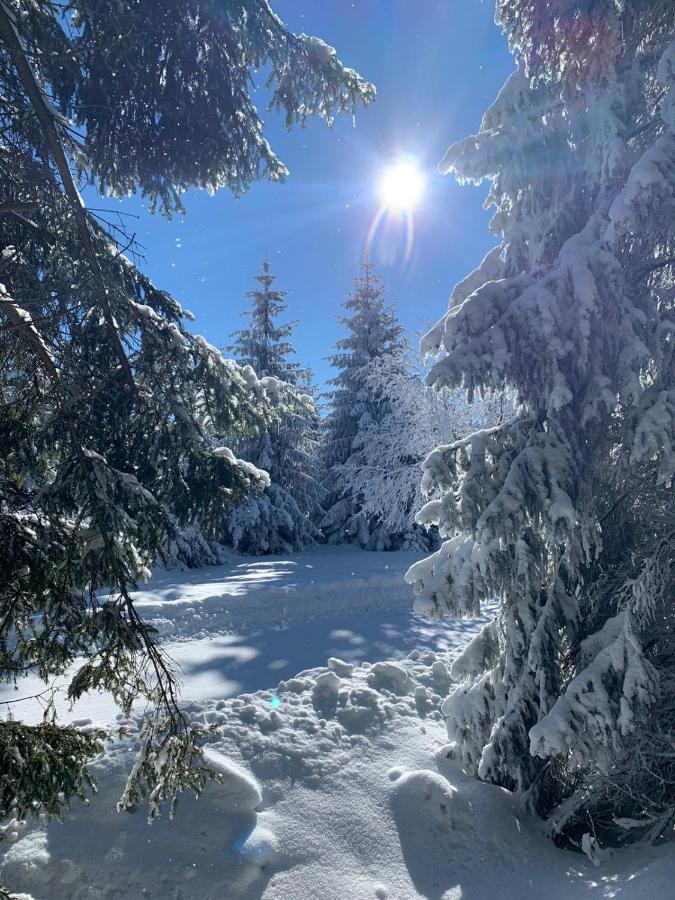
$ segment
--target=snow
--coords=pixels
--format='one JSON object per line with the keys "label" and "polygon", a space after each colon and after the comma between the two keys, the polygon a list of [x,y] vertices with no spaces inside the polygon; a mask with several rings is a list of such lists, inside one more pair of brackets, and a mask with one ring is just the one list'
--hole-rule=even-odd
{"label": "snow", "polygon": [[234,466],[238,467],[253,481],[264,487],[268,487],[270,483],[269,474],[246,460],[242,459],[236,458],[232,450],[225,446],[211,448],[211,455],[215,457],[224,458]]}
{"label": "snow", "polygon": [[205,764],[223,779],[218,788],[223,807],[229,811],[251,812],[262,803],[262,793],[257,781],[245,771],[217,750],[210,748],[205,748],[203,755]]}
{"label": "snow", "polygon": [[218,567],[208,567],[184,573],[162,572],[156,574],[146,589],[135,595],[136,605],[140,613],[157,627],[168,629],[172,635],[189,634],[190,638],[239,628],[298,625],[319,618],[368,613],[405,612],[409,606],[410,591],[402,582],[401,573],[420,556],[414,552],[378,553],[361,553],[348,546],[316,547],[300,554],[254,558],[232,556],[230,564]]}
{"label": "snow", "polygon": [[[182,796],[174,820],[166,814],[148,826],[143,808],[120,814],[115,810],[135,749],[133,737],[114,737],[94,765],[100,791],[88,803],[74,805],[64,824],[41,821],[8,826],[0,860],[1,877],[25,900],[106,900],[119,897],[217,900],[410,900],[421,897],[448,900],[499,896],[508,900],[669,897],[675,870],[672,851],[666,848],[585,855],[557,850],[508,792],[464,775],[447,740],[441,705],[450,688],[453,658],[490,616],[441,625],[425,622],[410,612],[411,593],[402,576],[416,557],[410,553],[372,553],[336,546],[285,558],[246,560],[232,556],[227,566],[180,573],[158,573],[136,598],[140,609],[160,625],[163,644],[184,668],[184,709],[196,728],[212,727],[204,760],[223,780],[210,784],[202,797]],[[104,722],[135,727],[97,697],[85,696],[68,714],[82,729]]]}
{"label": "snow", "polygon": [[[419,558],[419,554],[403,551],[387,553],[366,552],[346,546],[321,547],[285,557],[243,557],[230,553],[226,565],[179,571],[155,571],[149,583],[132,595],[139,614],[157,630],[164,648],[181,668],[184,676],[183,699],[188,701],[230,697],[268,687],[273,680],[290,679],[299,671],[327,663],[341,677],[349,675],[355,664],[400,658],[417,648],[449,649],[463,643],[467,623],[458,623],[458,628],[450,632],[445,624],[435,624],[411,613],[411,591],[402,578],[407,568]],[[93,693],[81,699],[70,708],[63,693],[55,698],[59,715],[103,724],[115,721],[118,709],[106,694]],[[6,685],[0,686],[0,701],[11,699],[14,716],[35,722],[41,718],[42,708],[37,704],[18,700],[44,690],[44,686],[36,677],[23,680],[19,694]]]}
{"label": "snow", "polygon": [[320,38],[302,33],[297,38],[303,43],[308,51],[313,55],[317,62],[324,65],[329,63],[336,55],[336,50],[321,39]]}
{"label": "snow", "polygon": [[368,676],[368,682],[372,687],[383,688],[388,686],[393,688],[397,694],[405,694],[410,693],[413,686],[413,682],[409,677],[405,669],[393,662],[377,662],[372,667]]}
{"label": "snow", "polygon": [[327,661],[328,667],[334,671],[338,676],[347,677],[351,675],[353,671],[353,665],[335,657],[330,657]]}

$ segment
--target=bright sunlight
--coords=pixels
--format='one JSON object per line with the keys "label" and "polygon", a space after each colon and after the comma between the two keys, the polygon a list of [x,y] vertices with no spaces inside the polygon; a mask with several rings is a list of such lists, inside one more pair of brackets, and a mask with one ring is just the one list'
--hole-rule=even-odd
{"label": "bright sunlight", "polygon": [[408,160],[400,160],[390,165],[382,174],[379,184],[379,194],[382,204],[388,209],[404,211],[410,211],[418,205],[424,189],[424,181],[421,173],[414,163]]}

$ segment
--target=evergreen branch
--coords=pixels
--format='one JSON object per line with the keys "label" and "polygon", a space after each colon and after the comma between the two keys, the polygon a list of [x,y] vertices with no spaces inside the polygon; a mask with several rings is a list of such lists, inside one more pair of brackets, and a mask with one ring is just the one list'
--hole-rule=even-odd
{"label": "evergreen branch", "polygon": [[85,484],[92,506],[92,512],[103,540],[107,556],[115,575],[122,606],[135,633],[140,639],[155,676],[160,703],[165,709],[170,727],[169,734],[178,734],[181,726],[186,733],[189,727],[187,719],[179,707],[175,676],[165,655],[150,638],[148,628],[138,614],[131,598],[126,576],[119,563],[113,542],[100,509],[100,501],[90,460],[85,451],[79,436],[72,410],[61,384],[59,372],[30,316],[16,304],[9,304],[6,309],[16,325],[23,328],[39,359],[47,376],[56,389],[57,401],[69,433],[84,476]]}
{"label": "evergreen branch", "polygon": [[85,207],[75,184],[57,126],[60,117],[44,94],[23,51],[22,43],[12,14],[4,0],[0,0],[0,33],[13,60],[19,78],[41,125],[48,148],[57,168],[67,197],[76,220],[85,256],[98,279],[100,290],[99,300],[107,327],[108,334],[132,394],[138,396],[130,365],[122,346],[108,298],[101,268],[92,237]]}
{"label": "evergreen branch", "polygon": [[638,272],[638,277],[644,277],[654,271],[667,267],[675,265],[675,256],[668,257],[664,257],[656,260],[648,265],[641,268]]}

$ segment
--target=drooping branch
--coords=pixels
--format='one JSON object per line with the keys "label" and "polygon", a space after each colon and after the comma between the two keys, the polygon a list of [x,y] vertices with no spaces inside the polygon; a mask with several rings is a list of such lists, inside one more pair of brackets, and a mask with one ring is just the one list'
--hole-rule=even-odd
{"label": "drooping branch", "polygon": [[114,320],[100,264],[92,236],[87,213],[73,178],[57,124],[58,114],[42,91],[25,52],[12,14],[4,0],[0,0],[0,36],[13,60],[19,78],[43,131],[47,147],[60,175],[64,190],[77,224],[85,256],[99,283],[100,291],[98,301],[102,310],[108,334],[127,382],[133,394],[138,395],[129,361],[124,351]]}
{"label": "drooping branch", "polygon": [[114,571],[123,606],[135,631],[139,636],[156,678],[161,697],[162,704],[165,708],[173,729],[180,720],[187,727],[185,718],[179,707],[176,681],[170,662],[163,652],[155,645],[148,633],[148,629],[136,610],[131,598],[126,576],[116,558],[114,543],[99,509],[100,503],[87,455],[81,441],[73,414],[62,386],[59,372],[31,316],[7,294],[4,286],[0,285],[0,294],[6,302],[3,307],[13,324],[24,333],[34,350],[45,373],[56,389],[57,401],[82,470],[86,489],[92,505],[92,512]]}
{"label": "drooping branch", "polygon": [[655,259],[649,264],[640,269],[639,274],[640,277],[644,277],[657,270],[671,266],[675,267],[675,256],[671,256],[667,257],[663,257]]}

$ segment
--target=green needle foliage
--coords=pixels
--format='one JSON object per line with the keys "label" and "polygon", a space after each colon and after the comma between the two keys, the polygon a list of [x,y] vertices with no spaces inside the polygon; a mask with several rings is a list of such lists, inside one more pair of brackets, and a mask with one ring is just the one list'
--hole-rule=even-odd
{"label": "green needle foliage", "polygon": [[[117,196],[139,192],[166,215],[181,207],[181,194],[191,186],[242,191],[257,177],[282,178],[286,170],[262,136],[262,124],[250,99],[251,71],[266,69],[273,107],[284,110],[288,126],[315,114],[326,118],[372,99],[375,90],[339,62],[333,50],[317,39],[290,34],[264,0],[201,2],[197,0],[87,0],[66,4],[35,0],[0,0],[0,485],[0,677],[16,685],[31,670],[46,680],[80,666],[67,691],[74,700],[93,687],[109,690],[127,714],[139,697],[150,699],[152,711],[142,723],[139,752],[121,803],[130,807],[149,794],[151,816],[187,786],[200,792],[208,772],[201,764],[199,741],[181,710],[175,671],[134,605],[133,592],[174,526],[199,518],[202,529],[217,535],[232,503],[267,483],[266,475],[213,440],[214,433],[245,436],[265,429],[298,400],[278,379],[258,378],[251,368],[238,366],[185,326],[191,315],[147,278],[125,254],[134,242],[125,233],[94,217],[84,206],[77,188],[86,182]],[[0,721],[0,819],[42,813],[57,815],[94,785],[85,767],[101,747],[101,737],[59,725],[50,704],[43,724],[31,727],[4,716]]]}
{"label": "green needle foliage", "polygon": [[314,544],[319,536],[317,521],[323,514],[322,501],[324,492],[318,478],[318,414],[311,395],[310,371],[291,359],[295,350],[290,340],[297,322],[280,323],[277,318],[286,311],[285,292],[274,288],[276,277],[272,272],[266,258],[257,277],[258,288],[247,293],[251,307],[243,314],[248,320],[247,327],[233,333],[234,343],[227,348],[242,365],[251,365],[258,374],[279,379],[295,389],[298,408],[280,416],[273,427],[252,438],[236,441],[235,446],[242,456],[264,469],[270,475],[270,485],[261,496],[250,497],[232,509],[227,538],[238,549],[248,553],[289,553]]}

